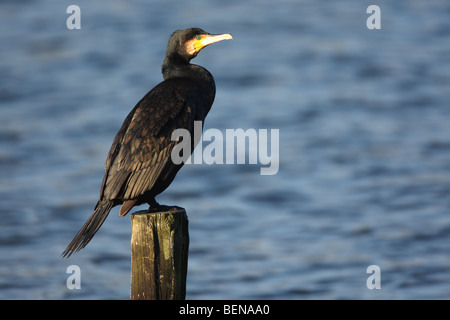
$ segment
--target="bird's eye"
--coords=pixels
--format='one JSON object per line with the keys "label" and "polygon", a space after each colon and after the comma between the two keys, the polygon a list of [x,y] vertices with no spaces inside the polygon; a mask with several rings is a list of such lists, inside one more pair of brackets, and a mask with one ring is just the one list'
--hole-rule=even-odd
{"label": "bird's eye", "polygon": [[196,37],[197,40],[200,40],[201,38],[200,34],[199,36],[198,34]]}

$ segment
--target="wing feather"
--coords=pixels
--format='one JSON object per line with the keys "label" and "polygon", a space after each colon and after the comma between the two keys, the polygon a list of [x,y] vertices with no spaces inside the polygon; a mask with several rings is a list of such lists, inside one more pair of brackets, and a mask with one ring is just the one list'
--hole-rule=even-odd
{"label": "wing feather", "polygon": [[185,128],[191,131],[193,125],[195,110],[195,105],[189,98],[195,84],[187,79],[173,79],[162,82],[141,99],[125,120],[114,140],[105,163],[105,172],[100,195],[100,199],[118,200],[123,201],[135,198],[151,189],[170,160],[171,151],[177,142],[171,140],[171,133],[177,128]]}

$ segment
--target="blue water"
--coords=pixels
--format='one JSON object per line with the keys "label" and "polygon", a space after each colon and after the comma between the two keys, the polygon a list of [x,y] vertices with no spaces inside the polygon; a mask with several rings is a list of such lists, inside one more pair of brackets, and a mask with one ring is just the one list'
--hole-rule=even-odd
{"label": "blue water", "polygon": [[[206,123],[206,128],[280,129],[280,170],[275,176],[261,176],[258,165],[186,165],[159,201],[186,207],[190,223],[190,246],[187,299],[450,299],[450,3],[443,1],[314,1],[310,0],[256,1],[58,1],[38,1],[0,1],[0,299],[129,299],[130,277],[130,217],[120,218],[116,207],[89,246],[69,260],[60,259],[60,254],[91,213],[98,196],[106,154],[123,119],[142,96],[163,78],[159,72],[168,38],[173,30],[197,25],[212,33],[233,33],[234,40],[211,45],[194,60],[211,71],[216,80],[217,92],[215,103]],[[381,30],[366,29],[366,8],[372,3],[381,7]],[[81,7],[81,30],[66,29],[67,7],[73,3]],[[81,290],[68,290],[66,268],[73,263],[81,268]],[[368,290],[366,268],[377,264],[381,271],[381,290]]]}

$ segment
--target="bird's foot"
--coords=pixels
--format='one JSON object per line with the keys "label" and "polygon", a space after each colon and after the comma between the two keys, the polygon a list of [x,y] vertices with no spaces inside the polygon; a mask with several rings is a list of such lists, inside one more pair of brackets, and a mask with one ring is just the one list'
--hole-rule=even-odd
{"label": "bird's foot", "polygon": [[160,212],[176,211],[183,210],[183,208],[177,206],[173,206],[161,205],[159,203],[155,202],[156,203],[151,203],[149,208],[148,211],[149,213]]}

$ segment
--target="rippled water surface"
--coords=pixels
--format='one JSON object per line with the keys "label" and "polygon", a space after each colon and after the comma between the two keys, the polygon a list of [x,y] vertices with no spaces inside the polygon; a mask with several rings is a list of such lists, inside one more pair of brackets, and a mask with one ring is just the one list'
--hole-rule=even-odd
{"label": "rippled water surface", "polygon": [[[202,51],[194,62],[205,66],[216,78],[217,96],[205,128],[280,129],[280,166],[278,174],[266,177],[259,174],[260,165],[185,165],[170,188],[158,200],[187,208],[191,237],[187,291],[187,299],[450,299],[450,19],[450,5],[444,1],[376,1],[381,9],[381,30],[366,29],[368,1],[133,1],[80,1],[82,30],[66,29],[68,1],[0,1],[0,299],[129,299],[130,278],[130,219],[119,217],[116,208],[88,247],[67,261],[59,258],[62,251],[90,214],[98,198],[106,154],[123,119],[142,96],[162,79],[160,69],[168,37],[176,29],[197,25],[212,33],[231,32],[235,40],[215,44]],[[80,265],[82,275],[81,290],[66,289],[66,267],[72,264]],[[366,285],[368,265],[378,265],[381,270],[381,290],[368,290]]]}

